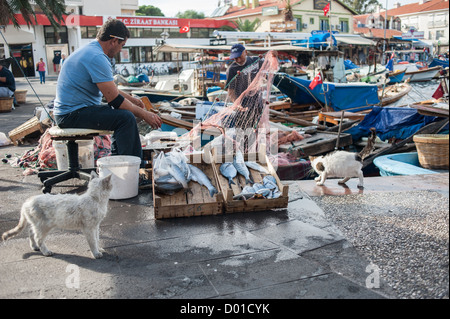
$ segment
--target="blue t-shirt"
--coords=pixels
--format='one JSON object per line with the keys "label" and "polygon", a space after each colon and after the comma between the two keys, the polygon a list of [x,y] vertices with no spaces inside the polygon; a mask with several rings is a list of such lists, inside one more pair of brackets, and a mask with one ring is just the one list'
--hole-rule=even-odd
{"label": "blue t-shirt", "polygon": [[56,115],[64,115],[81,108],[101,104],[102,94],[96,84],[99,83],[113,81],[113,76],[111,62],[110,58],[105,54],[98,41],[94,41],[77,50],[66,59],[58,79],[53,113]]}

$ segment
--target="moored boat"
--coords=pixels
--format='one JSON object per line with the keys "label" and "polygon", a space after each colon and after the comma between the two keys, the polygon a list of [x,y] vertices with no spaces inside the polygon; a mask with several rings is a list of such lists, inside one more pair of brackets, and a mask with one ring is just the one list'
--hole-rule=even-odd
{"label": "moored boat", "polygon": [[373,162],[376,167],[378,167],[381,176],[413,175],[426,174],[435,174],[439,172],[428,169],[422,168],[420,165],[417,152],[413,152],[409,153],[399,153],[386,155],[375,158]]}

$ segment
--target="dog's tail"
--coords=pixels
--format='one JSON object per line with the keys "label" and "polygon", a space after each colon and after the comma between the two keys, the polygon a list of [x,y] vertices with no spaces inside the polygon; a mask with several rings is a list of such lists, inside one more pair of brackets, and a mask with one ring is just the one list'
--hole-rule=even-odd
{"label": "dog's tail", "polygon": [[376,130],[373,126],[372,128],[370,128],[371,133],[368,139],[367,144],[361,151],[358,155],[358,158],[362,161],[373,151],[375,143],[376,135]]}
{"label": "dog's tail", "polygon": [[12,237],[13,237],[20,233],[26,226],[27,225],[27,221],[23,213],[21,213],[20,219],[18,225],[14,228],[2,234],[2,240],[5,241]]}

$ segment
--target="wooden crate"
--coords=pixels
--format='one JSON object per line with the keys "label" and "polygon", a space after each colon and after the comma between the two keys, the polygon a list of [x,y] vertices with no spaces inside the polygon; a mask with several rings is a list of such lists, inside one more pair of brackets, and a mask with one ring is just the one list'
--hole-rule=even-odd
{"label": "wooden crate", "polygon": [[38,131],[41,133],[44,133],[44,128],[43,128],[41,123],[38,118],[35,116],[34,117],[24,123],[11,131],[8,134],[11,141],[17,146],[22,139],[28,135]]}
{"label": "wooden crate", "polygon": [[[220,192],[222,192],[224,200],[224,213],[249,212],[262,211],[271,209],[282,208],[286,208],[288,205],[288,186],[282,184],[267,156],[264,149],[258,153],[248,154],[244,154],[244,161],[250,160],[255,161],[267,170],[274,177],[277,182],[277,186],[282,194],[279,198],[271,199],[260,199],[238,200],[234,200],[233,197],[241,193],[243,187],[247,185],[244,177],[239,174],[232,180],[237,184],[229,186],[228,179],[223,176],[220,172],[220,167],[222,163],[232,161],[231,155],[216,155],[213,148],[214,171],[220,187]],[[249,170],[250,174],[254,182],[257,183],[261,182],[266,174],[250,169]]]}
{"label": "wooden crate", "polygon": [[[210,215],[223,214],[223,196],[218,186],[218,182],[214,173],[209,154],[207,161],[202,160],[201,156],[191,155],[188,158],[189,162],[200,169],[210,178],[212,183],[217,189],[219,193],[211,197],[207,188],[195,182],[192,181],[188,184],[193,194],[186,193],[182,190],[172,195],[159,194],[155,192],[155,188],[153,186],[153,193],[154,213],[156,219]],[[152,180],[154,186],[154,178],[152,173]]]}
{"label": "wooden crate", "polygon": [[14,94],[16,98],[17,103],[19,104],[26,103],[26,100],[27,90],[16,90]]}

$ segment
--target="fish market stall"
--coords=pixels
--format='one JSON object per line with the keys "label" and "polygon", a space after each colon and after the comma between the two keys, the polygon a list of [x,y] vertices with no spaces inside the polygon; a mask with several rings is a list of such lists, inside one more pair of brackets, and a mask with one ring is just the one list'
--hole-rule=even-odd
{"label": "fish market stall", "polygon": [[207,152],[185,155],[181,152],[174,150],[167,153],[162,152],[157,156],[153,156],[153,172],[152,176],[154,213],[156,219],[179,217],[185,217],[222,214],[223,198],[222,193],[219,191],[218,182],[213,170],[213,165]]}
{"label": "fish market stall", "polygon": [[267,156],[265,152],[243,154],[238,151],[233,156],[217,154],[215,149],[213,149],[213,169],[217,179],[220,192],[223,194],[224,206],[224,213],[247,212],[262,211],[280,208],[286,208],[288,205],[288,186],[282,184]]}

